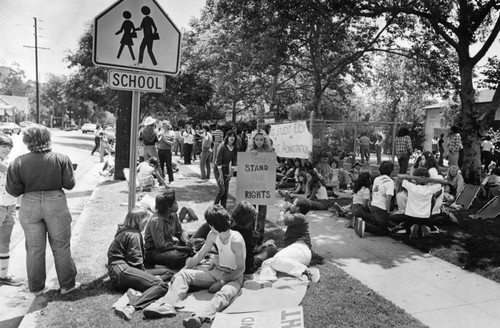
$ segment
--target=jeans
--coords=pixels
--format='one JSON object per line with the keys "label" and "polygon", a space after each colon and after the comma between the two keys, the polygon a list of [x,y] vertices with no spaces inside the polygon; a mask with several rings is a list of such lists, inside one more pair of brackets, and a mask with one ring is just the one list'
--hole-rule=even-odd
{"label": "jeans", "polygon": [[459,158],[459,154],[458,152],[452,153],[450,152],[448,156],[448,166],[454,165],[458,165]]}
{"label": "jeans", "polygon": [[310,263],[312,256],[311,249],[304,243],[300,242],[296,242],[282,249],[271,258],[267,259],[263,262],[260,276],[260,280],[274,281],[277,279],[276,272],[281,272],[286,273],[295,277],[301,277],[307,267]]}
{"label": "jeans", "polygon": [[376,151],[377,161],[377,165],[380,165],[382,160],[382,147],[380,146],[376,146]]}
{"label": "jeans", "polygon": [[168,173],[169,182],[173,182],[174,180],[172,166],[172,153],[170,149],[158,149],[158,156],[161,173],[163,178],[165,177],[165,166],[166,164],[167,175]]}
{"label": "jeans", "polygon": [[210,159],[211,149],[209,148],[203,148],[203,149],[200,155],[200,163],[201,179],[210,179],[210,168],[211,170]]}
{"label": "jeans", "polygon": [[218,193],[214,202],[214,204],[219,204],[219,203],[225,208],[226,208],[228,195],[229,183],[230,177],[223,174],[224,178],[224,182],[220,182],[220,173],[217,167],[218,166],[214,166],[214,175],[218,185],[219,189]]}
{"label": "jeans", "polygon": [[49,191],[41,191],[29,192],[23,195],[19,212],[19,220],[24,231],[27,256],[26,260],[27,264],[27,271],[29,290],[32,292],[37,292],[45,289],[46,271],[45,255],[47,236],[53,253],[56,271],[60,287],[67,289],[74,287],[77,271],[71,255],[70,238],[71,240],[71,223],[72,219],[68,208],[65,193],[61,190],[53,190]]}
{"label": "jeans", "polygon": [[182,145],[180,140],[176,138],[174,141],[174,147],[173,152],[176,154],[174,155],[178,155],[178,152],[181,152],[182,154],[182,149],[181,145]]}
{"label": "jeans", "polygon": [[100,138],[99,136],[95,136],[94,143],[95,141],[95,145],[91,153],[91,155],[100,148]]}
{"label": "jeans", "polygon": [[364,219],[365,223],[365,231],[378,235],[385,235],[389,232],[388,228],[389,224],[389,215],[388,211],[379,208],[375,206],[371,206],[370,208],[372,215],[372,219],[367,219],[369,218]]}
{"label": "jeans", "polygon": [[220,142],[214,142],[213,152],[214,152],[212,160],[213,160],[213,164],[215,165],[217,156],[218,149],[220,144]]}
{"label": "jeans", "polygon": [[133,306],[137,309],[142,309],[153,302],[166,294],[168,290],[168,283],[146,271],[145,271],[132,267],[125,263],[121,263],[117,264],[111,264],[108,269],[110,279],[115,287],[120,290],[126,290],[129,288],[142,292],[142,296],[137,299],[130,302],[129,304]]}
{"label": "jeans", "polygon": [[410,158],[408,154],[403,154],[399,156],[398,157],[398,162],[400,167],[399,174],[406,174],[408,170],[408,166],[409,158]]}
{"label": "jeans", "polygon": [[144,145],[144,154],[143,152],[144,160],[147,161],[150,157],[154,157],[158,159],[158,154],[157,149],[155,145]]}
{"label": "jeans", "polygon": [[184,164],[191,164],[191,155],[193,148],[193,144],[185,143],[184,142],[183,149]]}
{"label": "jeans", "polygon": [[370,156],[370,150],[369,145],[360,145],[361,161],[361,163],[369,162]]}
{"label": "jeans", "polygon": [[112,150],[108,142],[100,142],[100,150],[99,148],[100,154],[100,162],[102,163],[104,160],[105,152],[109,152],[108,153],[111,157],[112,151]]}
{"label": "jeans", "polygon": [[[213,269],[208,271],[202,270],[183,269],[172,278],[171,287],[165,296],[157,302],[160,303],[166,303],[171,305],[175,305],[181,300],[185,299],[190,285],[205,288],[209,288],[214,283],[221,280],[226,272],[217,266]],[[203,309],[196,313],[198,316],[212,318],[215,314],[228,306],[233,298],[237,295],[241,287],[243,280],[243,276],[239,276],[238,278],[228,282],[215,294],[207,305]]]}
{"label": "jeans", "polygon": [[369,209],[360,204],[354,204],[351,206],[351,210],[354,217],[359,217],[363,219],[364,220],[373,221],[373,217]]}
{"label": "jeans", "polygon": [[[152,265],[155,264],[167,266],[169,268],[175,270],[179,270],[185,265],[186,259],[193,255],[189,251],[188,247],[179,246],[179,249],[171,249],[162,251],[154,249],[146,251],[146,260],[148,265]],[[186,251],[181,250],[185,248]]]}

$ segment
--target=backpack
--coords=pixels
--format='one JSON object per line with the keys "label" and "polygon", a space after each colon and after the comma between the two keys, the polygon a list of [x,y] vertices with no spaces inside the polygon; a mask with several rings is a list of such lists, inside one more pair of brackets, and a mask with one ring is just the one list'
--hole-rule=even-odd
{"label": "backpack", "polygon": [[153,145],[158,141],[156,133],[153,127],[151,126],[146,126],[142,131],[141,135],[141,139],[147,144]]}

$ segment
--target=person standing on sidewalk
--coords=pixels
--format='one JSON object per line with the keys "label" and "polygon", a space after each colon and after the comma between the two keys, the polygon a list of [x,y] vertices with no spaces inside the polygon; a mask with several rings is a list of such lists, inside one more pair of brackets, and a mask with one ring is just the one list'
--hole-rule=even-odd
{"label": "person standing on sidewalk", "polygon": [[102,132],[100,125],[96,125],[96,127],[94,131],[94,138],[95,146],[92,151],[91,154],[92,157],[94,153],[94,152],[100,149],[100,132]]}
{"label": "person standing on sidewalk", "polygon": [[144,143],[144,160],[148,160],[151,156],[152,157],[158,158],[158,155],[156,145],[158,141],[158,133],[155,125],[156,121],[153,117],[149,116],[144,119],[144,128],[140,131],[139,135],[139,139]]}
{"label": "person standing on sidewalk", "polygon": [[191,164],[191,158],[193,150],[194,140],[194,131],[191,126],[190,124],[186,124],[186,129],[183,133],[183,150],[184,164]]}
{"label": "person standing on sidewalk", "polygon": [[23,140],[30,152],[16,158],[8,168],[6,189],[8,193],[15,197],[23,195],[19,212],[19,220],[24,231],[25,236],[27,271],[29,290],[37,296],[43,294],[45,289],[46,273],[45,253],[47,236],[54,256],[55,267],[60,287],[60,294],[67,294],[79,288],[81,284],[75,280],[77,272],[76,267],[71,255],[71,216],[63,189],[71,190],[75,185],[73,166],[69,157],[63,154],[52,152],[50,131],[44,126],[39,125],[26,128],[24,133]]}
{"label": "person standing on sidewalk", "polygon": [[439,159],[438,164],[442,166],[443,166],[444,152],[445,152],[444,145],[444,134],[442,134],[441,133],[440,138],[438,141],[439,157]]}
{"label": "person standing on sidewalk", "polygon": [[169,182],[170,184],[174,181],[172,165],[172,145],[174,144],[175,134],[171,129],[172,127],[169,121],[165,120],[162,123],[162,127],[158,135],[158,154],[160,167],[160,171],[164,180],[165,176],[165,165],[167,171]]}
{"label": "person standing on sidewalk", "polygon": [[218,151],[219,146],[223,141],[224,137],[224,133],[223,132],[220,128],[218,122],[216,125],[216,129],[212,132],[213,142],[214,143],[213,150],[214,154],[213,159],[214,166],[216,162],[216,155]]}
{"label": "person standing on sidewalk", "polygon": [[6,181],[6,174],[8,166],[7,158],[13,147],[12,139],[6,135],[0,135],[0,285],[20,286],[23,282],[8,274],[10,253],[10,243],[13,227],[17,218],[16,205],[16,199],[7,193],[5,189]]}
{"label": "person standing on sidewalk", "polygon": [[227,203],[229,183],[233,173],[231,166],[236,165],[237,157],[237,150],[235,144],[236,139],[235,132],[232,130],[227,133],[223,144],[221,144],[218,150],[216,163],[214,166],[214,175],[218,185],[219,191],[213,204],[221,204],[225,209]]}
{"label": "person standing on sidewalk", "polygon": [[383,143],[383,139],[382,135],[378,135],[377,137],[377,141],[375,142],[377,161],[377,165],[380,165],[382,161]]}
{"label": "person standing on sidewalk", "polygon": [[[253,136],[248,144],[247,152],[249,152],[254,156],[261,152],[273,152],[273,149],[271,145],[267,136],[263,130],[258,130]],[[258,205],[258,212],[256,224],[256,230],[259,234],[259,238],[256,245],[262,244],[264,236],[265,227],[267,211],[267,205]]]}
{"label": "person standing on sidewalk", "polygon": [[398,132],[397,136],[394,142],[395,154],[397,157],[400,168],[399,170],[399,174],[406,174],[408,170],[408,165],[410,157],[410,154],[412,154],[412,144],[408,128],[404,127],[401,127]]}
{"label": "person standing on sidewalk", "polygon": [[209,126],[205,124],[202,126],[201,141],[200,167],[201,179],[204,180],[210,180],[210,171],[211,167],[210,162],[211,160],[210,155],[212,151],[211,147],[213,139],[211,134],[209,131]]}

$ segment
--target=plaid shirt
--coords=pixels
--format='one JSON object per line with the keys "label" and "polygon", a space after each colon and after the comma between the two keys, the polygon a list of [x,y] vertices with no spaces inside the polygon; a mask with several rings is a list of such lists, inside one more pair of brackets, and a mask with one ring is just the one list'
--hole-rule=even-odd
{"label": "plaid shirt", "polygon": [[450,138],[448,146],[448,151],[451,153],[457,153],[459,150],[463,148],[463,147],[460,134],[458,133],[454,134],[450,137]]}
{"label": "plaid shirt", "polygon": [[411,140],[409,136],[404,136],[402,137],[397,137],[394,142],[395,150],[395,154],[398,158],[399,157],[404,154],[410,154],[412,151],[412,144]]}

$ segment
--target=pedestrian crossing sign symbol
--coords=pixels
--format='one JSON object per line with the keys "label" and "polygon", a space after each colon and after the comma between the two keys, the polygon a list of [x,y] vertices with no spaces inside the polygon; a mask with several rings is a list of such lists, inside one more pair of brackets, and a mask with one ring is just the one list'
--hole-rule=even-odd
{"label": "pedestrian crossing sign symbol", "polygon": [[181,32],[175,25],[155,0],[119,0],[97,16],[94,21],[93,58],[94,63],[99,66],[116,67],[134,70],[157,72],[173,75],[178,74],[180,58]]}

